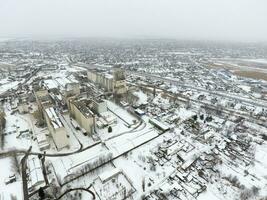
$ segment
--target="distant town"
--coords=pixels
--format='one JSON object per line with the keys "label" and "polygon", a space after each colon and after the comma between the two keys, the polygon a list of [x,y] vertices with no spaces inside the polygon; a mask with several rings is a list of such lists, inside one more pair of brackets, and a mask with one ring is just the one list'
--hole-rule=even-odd
{"label": "distant town", "polygon": [[68,199],[87,200],[162,200],[166,199],[189,200],[225,199],[234,200],[267,200],[267,47],[256,44],[237,44],[207,43],[172,40],[89,40],[84,39],[60,40],[26,40],[0,40],[0,200],[64,200]]}

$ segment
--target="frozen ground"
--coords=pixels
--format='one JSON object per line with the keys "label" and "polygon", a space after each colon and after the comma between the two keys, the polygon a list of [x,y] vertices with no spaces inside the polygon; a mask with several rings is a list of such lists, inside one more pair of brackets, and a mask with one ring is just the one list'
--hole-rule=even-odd
{"label": "frozen ground", "polygon": [[21,82],[15,81],[9,81],[6,79],[2,80],[1,79],[0,86],[0,94],[1,94],[7,91],[7,90],[16,88],[16,86]]}
{"label": "frozen ground", "polygon": [[[12,195],[16,196],[18,200],[21,199],[23,199],[22,182],[20,177],[17,173],[14,167],[14,162],[11,160],[14,158],[9,157],[7,158],[1,158],[0,161],[0,199],[7,200],[11,200],[11,195]],[[14,174],[15,174],[17,178],[17,181],[14,183],[7,185],[5,184],[5,180],[7,180],[9,176],[13,175]]]}
{"label": "frozen ground", "polygon": [[[79,58],[88,63],[97,63],[97,56],[101,57],[98,66],[103,66],[103,72],[112,74],[111,64],[117,56],[126,55],[121,53],[111,57],[113,50],[106,53],[90,55],[90,51],[78,56],[67,53],[41,55],[41,60],[37,59],[36,63],[48,61],[40,65],[49,69],[40,71],[10,97],[5,99],[4,107],[7,123],[4,132],[4,152],[13,149],[27,149],[31,146],[34,153],[42,153],[39,149],[35,136],[36,133],[43,133],[47,135],[50,145],[50,149],[46,151],[45,163],[48,181],[59,186],[61,190],[57,194],[61,194],[71,188],[88,188],[95,193],[97,200],[114,200],[131,199],[138,200],[146,196],[148,200],[166,199],[234,200],[241,199],[241,194],[251,193],[253,188],[255,196],[248,199],[257,200],[267,197],[267,165],[266,161],[267,147],[263,136],[267,134],[266,122],[266,102],[264,98],[264,81],[242,79],[236,75],[230,74],[232,70],[257,70],[262,73],[265,69],[266,59],[216,59],[200,58],[205,54],[197,49],[192,50],[175,48],[158,52],[154,52],[156,48],[151,48],[142,56],[142,50],[135,51],[138,55],[129,59],[123,58],[127,74],[127,80],[131,94],[137,97],[124,108],[114,103],[111,94],[104,94],[105,90],[97,85],[87,82],[86,75],[88,64],[79,62]],[[33,84],[51,89],[50,94],[59,93],[62,98],[65,89],[64,85],[68,82],[79,82],[82,94],[79,98],[94,98],[91,92],[95,92],[97,97],[104,96],[107,102],[108,112],[95,114],[96,121],[109,116],[114,121],[102,128],[96,127],[91,135],[87,135],[80,130],[76,130],[71,122],[66,103],[69,99],[60,100],[53,102],[54,106],[58,107],[65,112],[61,118],[69,138],[70,147],[57,151],[47,127],[39,128],[35,125],[37,121],[31,113],[23,114],[16,111],[18,96],[22,98]],[[22,184],[21,177],[14,168],[14,157],[0,157],[0,198],[9,199],[11,193],[16,194],[18,199],[22,199]],[[21,79],[12,82],[6,78],[0,80],[0,94],[12,88],[16,89]],[[62,199],[75,199],[89,200],[93,197],[87,192],[71,192]],[[206,67],[212,60],[219,69],[227,65],[230,70],[210,70]],[[14,174],[17,176],[17,181],[8,185],[4,183],[7,177]],[[32,63],[39,54],[32,53],[26,62]],[[131,115],[129,110],[135,111],[136,107],[143,111],[138,117],[136,113]],[[150,123],[152,118],[161,122],[157,124]],[[161,123],[165,124],[168,130],[162,130]],[[34,133],[20,133],[28,129]],[[125,197],[128,193],[132,195],[129,199]],[[50,57],[46,61],[45,56]]]}

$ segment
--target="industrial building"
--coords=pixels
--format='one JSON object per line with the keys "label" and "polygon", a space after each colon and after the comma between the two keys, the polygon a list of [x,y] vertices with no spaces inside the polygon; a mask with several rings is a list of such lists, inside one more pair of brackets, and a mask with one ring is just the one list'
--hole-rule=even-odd
{"label": "industrial building", "polygon": [[85,129],[87,134],[91,134],[93,133],[94,121],[94,114],[92,110],[91,109],[93,108],[92,101],[90,100],[72,100],[70,103],[70,116],[73,117],[82,128]]}
{"label": "industrial building", "polygon": [[51,97],[48,92],[48,90],[47,90],[42,89],[38,90],[34,92],[37,102],[39,110],[43,112],[44,109],[48,107],[51,107],[53,105],[53,101]]}
{"label": "industrial building", "polygon": [[92,81],[92,82],[97,84],[104,88],[108,91],[112,92],[113,90],[113,76],[111,74],[103,73],[99,71],[94,69],[95,70],[88,71],[87,75],[89,80]]}
{"label": "industrial building", "polygon": [[104,88],[108,91],[113,92],[117,95],[121,95],[126,94],[127,90],[126,80],[124,71],[122,68],[115,66],[113,69],[113,73],[112,75],[107,73],[105,73],[96,69],[95,69],[88,71],[87,75],[89,80],[99,85]]}
{"label": "industrial building", "polygon": [[92,101],[93,105],[92,109],[95,113],[100,114],[107,111],[107,105],[106,101],[105,101],[101,99],[95,99],[93,100]]}
{"label": "industrial building", "polygon": [[102,165],[102,164],[111,160],[113,156],[113,155],[110,151],[106,150],[102,150],[99,146],[95,146],[94,148],[93,146],[93,151],[89,153],[85,151],[78,154],[74,154],[69,156],[65,159],[59,158],[53,162],[53,170],[57,170],[57,171],[54,172],[58,174],[58,180],[61,184],[72,179],[97,167]]}
{"label": "industrial building", "polygon": [[71,98],[75,96],[80,94],[80,85],[78,81],[72,76],[68,77],[63,77],[65,78],[60,77],[55,79],[47,79],[43,81],[43,86],[49,91],[51,96],[56,103],[62,105],[63,109],[65,109],[69,106],[68,103],[69,98]]}
{"label": "industrial building", "polygon": [[163,131],[166,131],[170,129],[170,127],[155,119],[151,118],[149,120],[150,123],[159,129]]}
{"label": "industrial building", "polygon": [[121,68],[117,66],[116,65],[113,69],[113,77],[114,85],[113,83],[114,91],[115,95],[120,96],[124,94],[126,94],[127,90],[126,80],[124,70]]}
{"label": "industrial building", "polygon": [[28,187],[29,191],[35,191],[39,189],[41,187],[45,186],[45,181],[42,168],[41,162],[37,157],[33,157],[33,158],[28,159],[27,164],[28,168],[28,177],[29,175],[28,182]]}
{"label": "industrial building", "polygon": [[[62,122],[59,117],[59,116],[56,112],[53,107],[53,100],[49,94],[47,90],[37,90],[39,91],[35,91],[35,94],[39,110],[39,112],[41,112],[44,119],[48,127],[48,129],[52,137],[56,147],[59,150],[63,148],[68,146],[69,144],[66,132],[66,130]],[[47,144],[46,136],[40,136],[40,134],[35,136],[38,138],[38,143],[40,150],[43,150],[49,148],[50,144]]]}
{"label": "industrial building", "polygon": [[89,80],[95,83],[96,83],[98,72],[94,69],[95,70],[91,70],[87,72],[87,76]]}
{"label": "industrial building", "polygon": [[95,116],[97,115],[101,115],[101,113],[107,112],[107,104],[105,100],[99,99],[91,99],[87,100],[83,99],[81,100],[77,99],[74,99],[70,100],[70,116],[74,118],[81,128],[85,129],[87,134],[92,134],[95,124]]}
{"label": "industrial building", "polygon": [[43,151],[50,148],[50,145],[45,134],[46,133],[41,133],[43,132],[36,134],[36,139],[40,150]]}
{"label": "industrial building", "polygon": [[72,76],[68,77],[66,77],[62,78],[62,77],[54,79],[47,79],[43,81],[43,84],[46,89],[50,91],[59,90],[63,96],[68,97],[68,96],[72,96],[78,94],[80,94],[80,85],[78,81]]}
{"label": "industrial building", "polygon": [[104,78],[103,83],[104,81],[104,87],[105,87],[107,91],[113,91],[113,84],[114,86],[113,81],[113,76],[109,74],[104,74]]}
{"label": "industrial building", "polygon": [[71,82],[73,83],[67,83],[64,88],[63,93],[65,98],[76,95],[79,95],[80,93],[80,84],[75,82]]}
{"label": "industrial building", "polygon": [[59,116],[56,112],[53,107],[48,107],[50,108],[46,108],[44,113],[45,119],[50,133],[58,150],[68,146],[69,144],[66,132],[66,130]]}

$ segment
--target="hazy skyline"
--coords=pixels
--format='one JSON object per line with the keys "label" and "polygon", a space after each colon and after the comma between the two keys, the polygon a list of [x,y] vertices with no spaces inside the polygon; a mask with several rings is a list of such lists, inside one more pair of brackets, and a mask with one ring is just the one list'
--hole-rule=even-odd
{"label": "hazy skyline", "polygon": [[116,38],[157,37],[202,40],[259,41],[267,41],[267,0],[0,0],[0,37],[49,37],[53,36],[70,37],[118,37]]}

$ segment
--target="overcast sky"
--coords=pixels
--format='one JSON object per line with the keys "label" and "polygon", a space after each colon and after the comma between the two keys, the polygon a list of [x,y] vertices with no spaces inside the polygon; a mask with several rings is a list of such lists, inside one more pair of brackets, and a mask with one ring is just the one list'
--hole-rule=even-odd
{"label": "overcast sky", "polygon": [[162,37],[182,39],[207,40],[226,40],[249,41],[267,41],[267,0],[0,0],[0,37],[25,37],[51,36],[74,37],[125,37],[129,38],[144,37]]}

